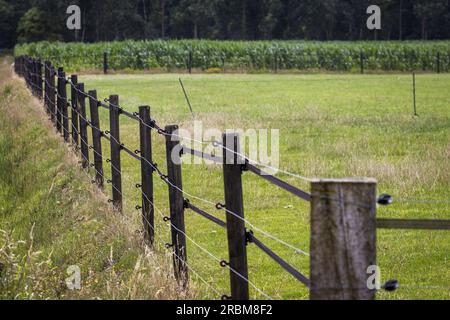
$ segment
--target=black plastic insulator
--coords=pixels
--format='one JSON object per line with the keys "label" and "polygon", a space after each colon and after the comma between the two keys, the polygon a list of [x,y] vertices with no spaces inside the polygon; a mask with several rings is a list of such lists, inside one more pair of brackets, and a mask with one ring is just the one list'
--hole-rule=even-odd
{"label": "black plastic insulator", "polygon": [[399,288],[399,284],[398,280],[393,279],[386,282],[382,287],[385,291],[392,292],[398,289]]}
{"label": "black plastic insulator", "polygon": [[221,210],[225,208],[225,205],[221,203],[217,203],[215,206],[217,210]]}
{"label": "black plastic insulator", "polygon": [[223,260],[221,261],[220,262],[220,266],[224,268],[230,265],[229,264],[227,261]]}
{"label": "black plastic insulator", "polygon": [[381,205],[389,205],[393,203],[393,197],[391,195],[385,194],[381,194],[378,198],[377,203]]}

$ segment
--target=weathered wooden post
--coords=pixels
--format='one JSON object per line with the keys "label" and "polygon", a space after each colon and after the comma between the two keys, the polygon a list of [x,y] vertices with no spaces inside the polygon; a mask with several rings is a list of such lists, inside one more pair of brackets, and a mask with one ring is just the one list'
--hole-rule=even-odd
{"label": "weathered wooden post", "polygon": [[86,104],[85,106],[86,96],[84,90],[84,84],[82,83],[77,84],[78,94],[77,93],[78,101],[79,118],[80,130],[80,139],[81,153],[83,157],[82,162],[82,168],[89,168],[89,153],[88,136],[87,127],[88,125],[86,113]]}
{"label": "weathered wooden post", "polygon": [[43,96],[43,90],[42,71],[42,63],[40,59],[37,59],[36,64],[36,70],[37,90],[37,94],[39,99],[42,100]]}
{"label": "weathered wooden post", "polygon": [[37,98],[38,97],[39,91],[38,82],[39,84],[38,77],[38,61],[39,60],[35,59],[33,61],[33,72],[34,78],[33,76],[34,82],[33,80],[34,84],[33,86],[34,88],[34,94]]}
{"label": "weathered wooden post", "polygon": [[94,167],[96,172],[95,177],[96,175],[95,181],[99,188],[103,188],[104,184],[103,171],[102,143],[101,142],[102,133],[100,130],[99,114],[98,110],[99,106],[97,98],[97,93],[94,89],[88,92],[89,96],[89,101],[91,121],[94,156]]}
{"label": "weathered wooden post", "polygon": [[123,205],[122,200],[122,190],[121,167],[121,151],[122,147],[120,141],[120,123],[119,119],[120,115],[119,102],[119,96],[115,95],[111,95],[109,98],[110,116],[110,136],[111,160],[112,184],[113,204],[116,210],[122,212]]}
{"label": "weathered wooden post", "polygon": [[440,65],[440,52],[437,52],[437,56],[436,58],[437,62],[436,60],[437,66],[437,72],[439,75],[441,71],[440,68],[441,70]]}
{"label": "weathered wooden post", "polygon": [[57,113],[56,115],[57,109],[56,102],[55,95],[56,97],[55,76],[55,71],[54,67],[50,63],[49,76],[49,102],[51,115],[51,119],[55,128],[57,125]]}
{"label": "weathered wooden post", "polygon": [[62,91],[63,81],[62,77],[63,69],[61,66],[57,71],[57,106],[56,111],[57,109],[56,115],[57,119],[56,121],[56,125],[57,131],[62,132],[62,128],[63,116],[62,118],[63,113],[62,108],[63,110],[63,105],[61,93]]}
{"label": "weathered wooden post", "polygon": [[108,53],[105,51],[103,55],[103,70],[104,74],[107,74],[108,72]]}
{"label": "weathered wooden post", "polygon": [[44,89],[44,104],[47,114],[50,115],[50,111],[49,92],[49,77],[50,79],[49,73],[50,63],[49,61],[45,61],[45,65],[44,76],[45,80]]}
{"label": "weathered wooden post", "polygon": [[360,62],[361,74],[364,74],[364,54],[362,50],[360,52]]}
{"label": "weathered wooden post", "polygon": [[189,74],[192,74],[193,57],[192,49],[190,49],[188,53],[188,70]]}
{"label": "weathered wooden post", "polygon": [[32,86],[32,93],[35,97],[36,95],[37,89],[36,72],[36,61],[34,58],[32,61],[32,67],[31,76],[32,82],[31,80]]}
{"label": "weathered wooden post", "polygon": [[64,141],[69,143],[69,125],[68,112],[67,91],[67,86],[66,73],[62,70],[61,75],[60,73],[61,81],[61,90],[59,94],[61,100],[62,114],[62,125]]}
{"label": "weathered wooden post", "polygon": [[414,112],[414,116],[418,116],[417,110],[416,97],[416,75],[414,71],[413,72],[413,104]]}
{"label": "weathered wooden post", "polygon": [[71,122],[72,129],[71,127],[72,137],[72,143],[76,146],[78,146],[78,120],[77,99],[78,101],[77,95],[76,86],[78,83],[78,79],[77,75],[71,75]]}
{"label": "weathered wooden post", "polygon": [[275,73],[278,73],[279,65],[279,61],[278,50],[275,50],[274,57],[274,67]]}
{"label": "weathered wooden post", "polygon": [[369,278],[368,267],[376,265],[376,193],[377,181],[372,179],[324,179],[311,182],[311,189],[312,196],[311,205],[310,278],[311,282],[310,295],[311,300],[371,300],[375,298],[376,290],[369,288],[367,283]]}
{"label": "weathered wooden post", "polygon": [[33,76],[33,60],[29,57],[28,56],[27,73],[27,83],[28,87],[32,92],[33,88]]}
{"label": "weathered wooden post", "polygon": [[188,282],[188,269],[186,263],[187,259],[185,230],[184,213],[184,199],[182,189],[181,156],[182,148],[179,139],[172,134],[178,130],[178,126],[175,125],[165,126],[166,136],[166,151],[167,167],[169,186],[170,217],[172,241],[171,246],[173,246],[174,254],[173,260],[175,276],[179,283],[186,287]]}
{"label": "weathered wooden post", "polygon": [[223,161],[224,185],[227,233],[228,240],[229,260],[230,274],[231,296],[232,300],[249,300],[248,273],[247,252],[246,250],[247,240],[244,216],[242,178],[242,158],[238,155],[239,151],[239,136],[235,133],[227,133],[223,135],[223,145],[227,148],[223,148]]}
{"label": "weathered wooden post", "polygon": [[153,200],[154,202],[153,193],[153,174],[154,168],[151,167],[152,159],[152,148],[151,135],[152,121],[150,115],[150,108],[147,106],[139,106],[140,128],[140,136],[141,166],[141,186],[143,195],[142,198],[142,212],[145,235],[146,239],[151,246],[154,240],[154,211]]}

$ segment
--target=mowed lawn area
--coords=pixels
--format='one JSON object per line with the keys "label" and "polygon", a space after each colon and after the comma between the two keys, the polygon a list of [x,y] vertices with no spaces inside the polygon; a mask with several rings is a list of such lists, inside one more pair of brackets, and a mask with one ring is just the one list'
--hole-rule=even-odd
{"label": "mowed lawn area", "polygon": [[[111,94],[119,94],[121,106],[130,111],[137,111],[139,105],[150,105],[152,115],[160,125],[177,124],[186,129],[193,128],[193,120],[178,80],[181,76],[191,101],[196,120],[203,121],[204,128],[280,129],[280,168],[307,177],[374,177],[379,181],[378,192],[393,195],[395,203],[388,207],[379,207],[378,217],[450,219],[450,75],[436,75],[426,74],[417,76],[417,108],[419,117],[413,117],[412,75],[168,75],[79,75],[79,82],[84,82],[87,90],[97,89],[99,98],[106,98]],[[383,280],[398,279],[402,288],[393,293],[379,292],[378,299],[450,299],[450,233],[442,231],[394,231],[379,230],[377,234],[377,256]],[[309,253],[309,204],[249,173],[244,173],[243,182],[246,218],[255,226]],[[188,264],[222,294],[229,294],[229,270],[223,268],[209,255],[195,245],[198,244],[220,259],[228,259],[226,232],[188,209],[186,215],[187,235],[196,242],[187,241]],[[275,299],[308,299],[308,290],[253,245],[248,245],[249,276],[252,283]],[[223,179],[221,166],[183,164],[183,188],[190,194],[215,202],[223,202]],[[140,182],[140,163],[123,152],[122,162],[125,214],[135,216],[137,231],[141,222],[135,206],[140,204],[140,195],[134,184]],[[309,275],[309,258],[254,231],[255,235],[304,274]],[[122,116],[121,121],[122,142],[132,150],[139,149],[138,123]],[[168,216],[168,190],[162,179],[155,178],[155,205]],[[165,138],[155,133],[153,137],[154,161],[166,173]],[[163,244],[170,241],[168,228],[157,211],[155,215],[158,248],[164,252]],[[213,206],[191,198],[190,202],[224,220],[224,211],[217,211]],[[218,298],[217,294],[209,290],[192,272],[191,280],[204,291],[204,298]],[[280,174],[281,178],[309,192],[309,183],[300,179]],[[101,128],[109,130],[108,110],[101,109]],[[251,287],[251,298],[263,298],[261,294]],[[103,140],[104,155],[109,156],[109,145]],[[106,177],[110,177],[109,165],[104,163]]]}

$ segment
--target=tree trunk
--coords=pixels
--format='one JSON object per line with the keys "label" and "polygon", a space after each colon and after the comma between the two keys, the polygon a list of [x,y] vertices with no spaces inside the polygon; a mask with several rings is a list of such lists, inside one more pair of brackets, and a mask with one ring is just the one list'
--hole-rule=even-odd
{"label": "tree trunk", "polygon": [[193,31],[194,35],[194,39],[198,39],[198,27],[197,23],[194,23],[194,29]]}
{"label": "tree trunk", "polygon": [[166,0],[161,0],[161,36],[164,40],[165,36],[165,6]]}
{"label": "tree trunk", "polygon": [[403,36],[403,20],[402,22],[403,14],[403,0],[400,0],[399,11],[399,40],[402,40]]}
{"label": "tree trunk", "polygon": [[247,0],[242,0],[242,10],[241,33],[241,37],[242,39],[246,39],[247,37],[247,32],[246,28],[247,22]]}
{"label": "tree trunk", "polygon": [[143,6],[144,23],[144,39],[147,39],[147,33],[148,19],[146,5],[146,0],[142,0]]}
{"label": "tree trunk", "polygon": [[422,27],[421,36],[422,40],[426,40],[426,19],[424,16],[422,19],[422,24],[421,22]]}

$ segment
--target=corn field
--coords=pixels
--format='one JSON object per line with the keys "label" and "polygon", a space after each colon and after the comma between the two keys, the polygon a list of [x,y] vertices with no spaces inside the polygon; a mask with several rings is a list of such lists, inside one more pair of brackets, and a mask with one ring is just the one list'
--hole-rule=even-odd
{"label": "corn field", "polygon": [[354,72],[360,69],[362,60],[365,70],[380,71],[435,71],[450,72],[450,41],[434,41],[390,42],[386,41],[352,42],[271,41],[225,41],[203,40],[153,40],[151,41],[126,41],[89,44],[81,43],[57,43],[42,42],[18,45],[15,49],[15,56],[28,55],[51,61],[58,65],[65,65],[67,69],[75,71],[102,69],[103,55],[107,51],[109,58],[109,67],[116,70],[144,70],[161,68],[169,70],[184,68],[190,63],[191,67],[205,71],[213,69],[220,70],[288,70],[318,70]]}

